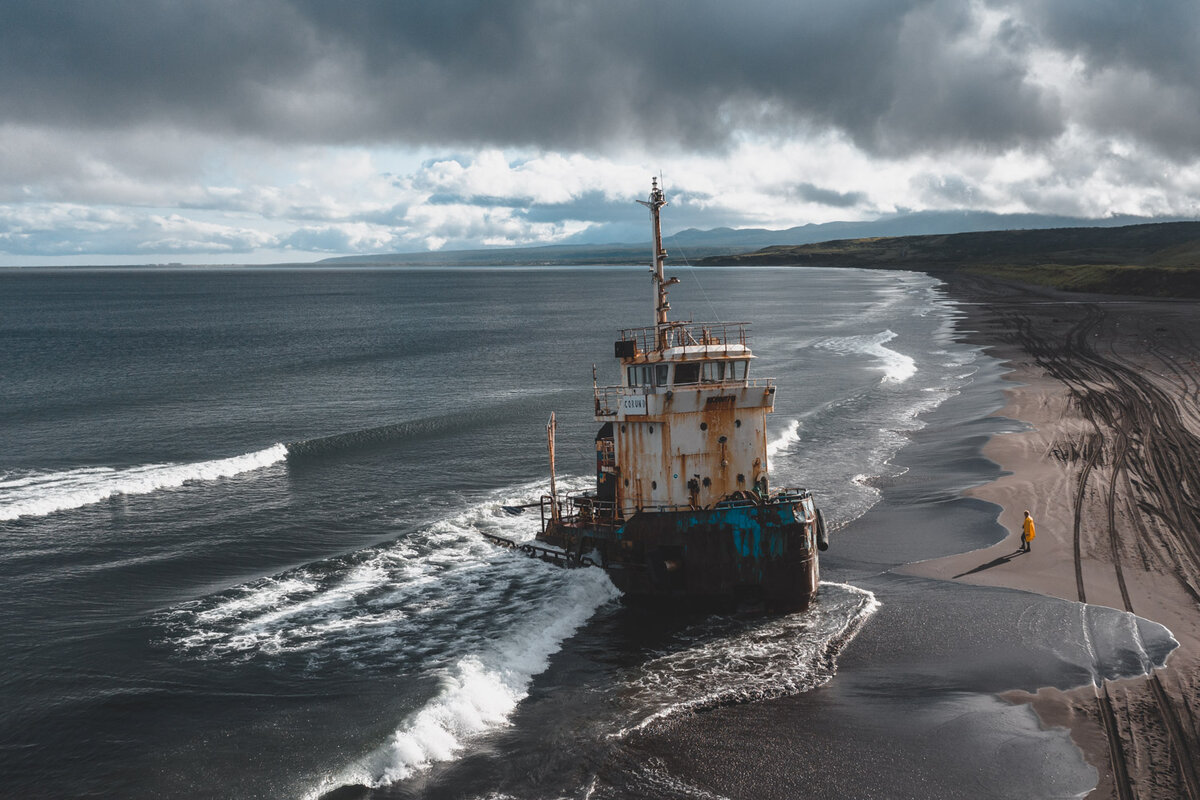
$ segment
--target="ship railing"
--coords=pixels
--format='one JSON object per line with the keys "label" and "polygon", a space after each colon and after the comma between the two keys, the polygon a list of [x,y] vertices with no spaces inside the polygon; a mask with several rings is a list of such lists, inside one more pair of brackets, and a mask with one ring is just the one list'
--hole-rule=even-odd
{"label": "ship railing", "polygon": [[648,387],[606,386],[608,387],[595,387],[595,416],[617,416],[621,397],[641,394],[645,394]]}
{"label": "ship railing", "polygon": [[620,509],[614,501],[600,500],[586,493],[570,493],[554,498],[544,494],[541,499],[542,521],[542,528],[544,532],[556,509],[559,522],[567,526],[582,525],[589,525],[597,527],[615,527],[625,523]]}
{"label": "ship railing", "polygon": [[[588,493],[565,493],[557,497],[543,495],[540,502],[543,533],[556,514],[560,524],[571,526],[587,525],[598,528],[614,528],[624,524],[626,520],[621,509],[615,501],[599,500]],[[717,509],[742,508],[800,503],[812,495],[807,489],[788,488],[775,491],[765,498],[748,493],[743,497],[719,501],[712,506]],[[638,510],[643,512],[662,513],[696,511],[696,507],[689,504],[642,505]]]}
{"label": "ship railing", "polygon": [[735,508],[754,507],[762,505],[771,505],[794,504],[811,497],[811,492],[805,489],[795,488],[787,488],[774,491],[765,498],[747,492],[739,493],[744,496],[719,501],[715,504],[714,508]]}
{"label": "ship railing", "polygon": [[764,501],[765,505],[800,505],[804,512],[803,516],[798,520],[804,523],[811,523],[815,521],[815,515],[810,515],[809,511],[802,505],[802,501],[811,498],[812,494],[809,490],[800,488],[786,488],[773,491]]}
{"label": "ship railing", "polygon": [[646,512],[664,513],[675,512],[683,512],[697,510],[688,504],[669,504],[651,505],[647,504],[641,506],[639,510]]}
{"label": "ship railing", "polygon": [[795,502],[810,498],[812,496],[811,491],[803,488],[786,488],[775,490],[768,499],[768,502],[778,503],[789,502]]}
{"label": "ship railing", "polygon": [[[737,508],[787,504],[799,502],[812,495],[806,490],[789,489],[776,492],[765,498],[752,495],[742,498],[718,501],[710,507],[717,509]],[[689,504],[661,504],[657,505],[641,505],[639,511],[660,513],[675,512],[683,512],[703,510]]]}
{"label": "ship railing", "polygon": [[766,390],[776,386],[776,378],[755,378],[753,379],[730,380],[671,386],[626,386],[622,385],[606,386],[597,386],[594,391],[594,412],[596,417],[616,416],[621,405],[620,398],[625,397],[666,393],[669,388],[673,391],[719,387],[759,389]]}
{"label": "ship railing", "polygon": [[633,341],[638,352],[645,353],[669,347],[696,346],[720,346],[732,344],[748,346],[749,322],[669,322],[664,325],[624,329],[620,331],[621,341]]}
{"label": "ship railing", "polygon": [[[772,494],[764,499],[753,495],[743,498],[718,501],[710,507],[713,509],[747,508],[798,503],[811,494],[804,490],[785,490]],[[640,511],[656,513],[685,512],[704,510],[688,504],[664,504],[660,505],[644,505],[639,508]]]}

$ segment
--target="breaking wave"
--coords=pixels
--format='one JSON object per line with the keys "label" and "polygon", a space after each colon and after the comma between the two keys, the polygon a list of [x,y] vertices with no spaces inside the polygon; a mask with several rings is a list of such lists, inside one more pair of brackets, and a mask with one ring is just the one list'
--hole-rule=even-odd
{"label": "breaking wave", "polygon": [[317,794],[344,785],[381,786],[407,778],[431,764],[455,758],[472,739],[492,729],[505,726],[518,704],[526,697],[532,679],[547,668],[549,660],[565,640],[594,613],[595,609],[618,595],[600,569],[584,569],[567,587],[528,610],[527,618],[494,643],[465,656],[441,672],[439,692],[399,726],[385,744],[333,778]]}
{"label": "breaking wave", "polygon": [[436,688],[419,705],[401,718],[392,734],[373,750],[328,773],[310,795],[314,797],[346,785],[378,787],[404,779],[434,763],[455,758],[479,735],[504,725],[561,644],[601,606],[620,595],[599,569],[564,570],[489,544],[480,534],[489,533],[520,542],[534,537],[540,526],[537,514],[508,515],[501,505],[532,501],[542,488],[539,484],[496,495],[453,516],[436,520],[396,541],[306,565],[176,607],[161,617],[167,643],[184,656],[221,662],[301,663],[308,672],[336,671],[401,673]]}
{"label": "breaking wave", "polygon": [[262,450],[223,459],[183,463],[170,462],[122,467],[95,466],[56,471],[23,471],[0,475],[0,522],[25,517],[40,517],[97,503],[121,495],[141,495],[178,487],[190,482],[217,480],[264,468],[286,460],[298,464],[339,454],[389,447],[401,442],[436,436],[448,430],[459,430],[486,420],[491,412],[474,411],[457,414],[414,420],[282,444],[278,443]]}
{"label": "breaking wave", "polygon": [[879,364],[872,368],[884,371],[883,381],[899,383],[907,380],[917,372],[916,362],[913,358],[883,346],[898,337],[892,330],[886,330],[876,334],[829,338],[819,342],[815,346],[844,355],[868,355],[878,360]]}
{"label": "breaking wave", "polygon": [[767,446],[767,452],[769,457],[774,457],[777,453],[787,450],[793,444],[799,441],[800,419],[791,419],[784,431],[775,439],[769,442]]}
{"label": "breaking wave", "polygon": [[836,658],[881,605],[872,592],[845,584],[823,582],[820,593],[807,611],[753,622],[717,617],[682,633],[681,648],[647,662],[625,692],[624,702],[636,710],[637,721],[616,734],[621,737],[681,713],[802,693],[827,683],[837,672]]}
{"label": "breaking wave", "polygon": [[43,516],[100,502],[115,496],[149,494],[162,489],[179,487],[189,482],[216,480],[263,468],[284,460],[287,456],[287,448],[281,443],[262,450],[229,458],[189,463],[161,463],[119,468],[105,467],[88,467],[56,472],[28,472],[21,474],[11,473],[0,478],[0,521]]}

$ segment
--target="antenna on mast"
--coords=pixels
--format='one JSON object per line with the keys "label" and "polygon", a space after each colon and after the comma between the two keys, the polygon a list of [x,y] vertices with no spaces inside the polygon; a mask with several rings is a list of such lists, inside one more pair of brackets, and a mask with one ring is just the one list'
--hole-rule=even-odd
{"label": "antenna on mast", "polygon": [[636,201],[650,209],[653,233],[652,270],[652,278],[654,285],[654,314],[656,333],[656,348],[663,349],[666,345],[667,312],[670,307],[667,297],[667,286],[680,282],[675,278],[665,280],[663,270],[667,254],[662,244],[660,209],[667,204],[663,190],[659,186],[658,178],[652,178],[652,187],[648,201]]}

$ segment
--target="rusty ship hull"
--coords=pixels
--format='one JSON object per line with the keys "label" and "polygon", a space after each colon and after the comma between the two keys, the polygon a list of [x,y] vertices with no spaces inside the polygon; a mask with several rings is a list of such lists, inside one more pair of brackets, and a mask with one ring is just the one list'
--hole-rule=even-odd
{"label": "rusty ship hull", "polygon": [[678,607],[711,609],[762,608],[774,611],[793,611],[806,609],[819,586],[818,546],[823,540],[822,524],[807,493],[783,492],[765,501],[739,500],[717,508],[640,511],[619,525],[595,524],[586,503],[564,509],[558,523],[548,517],[541,540],[560,548],[569,562],[603,567],[628,604],[652,607]]}

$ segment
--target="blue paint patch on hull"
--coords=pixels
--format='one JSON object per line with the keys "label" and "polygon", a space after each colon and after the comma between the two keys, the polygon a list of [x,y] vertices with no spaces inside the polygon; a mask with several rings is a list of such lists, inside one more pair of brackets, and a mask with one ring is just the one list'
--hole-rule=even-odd
{"label": "blue paint patch on hull", "polygon": [[745,503],[709,509],[640,511],[618,527],[575,524],[550,525],[544,538],[573,552],[599,554],[599,560],[629,602],[658,605],[670,600],[707,605],[737,605],[744,602],[760,602],[772,608],[789,609],[804,608],[815,594],[819,578],[814,525],[811,514],[797,518],[797,510],[805,511],[801,503],[775,502],[771,503]]}

